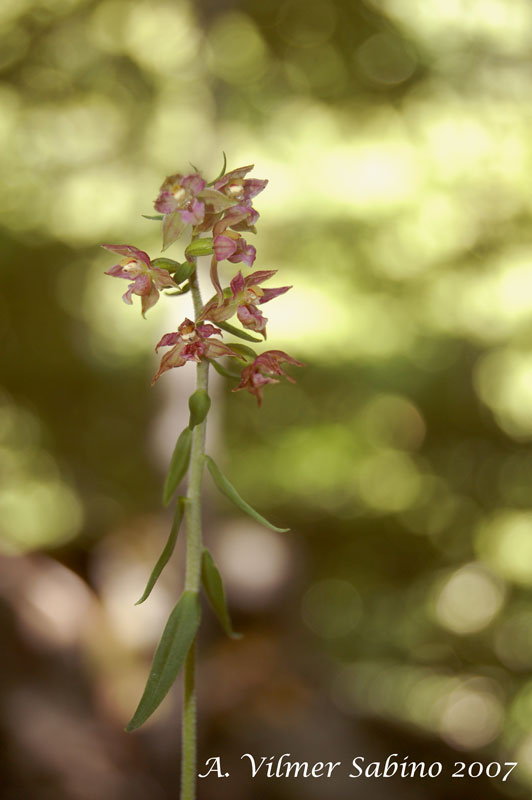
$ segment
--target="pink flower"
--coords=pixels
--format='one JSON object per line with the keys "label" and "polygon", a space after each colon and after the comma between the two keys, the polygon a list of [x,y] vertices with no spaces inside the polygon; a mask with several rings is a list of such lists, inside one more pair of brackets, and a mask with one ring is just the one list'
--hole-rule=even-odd
{"label": "pink flower", "polygon": [[249,205],[251,199],[264,190],[268,182],[267,180],[245,179],[244,177],[248,172],[252,170],[254,165],[251,165],[236,169],[224,175],[214,183],[214,189],[224,193],[228,197],[240,204]]}
{"label": "pink flower", "polygon": [[185,176],[177,173],[166,178],[161,187],[154,205],[156,210],[164,214],[170,214],[177,210],[185,223],[197,224],[203,220],[205,205],[196,197],[206,186],[206,181],[197,173]]}
{"label": "pink flower", "polygon": [[184,176],[177,173],[166,178],[160,188],[158,196],[154,203],[155,209],[164,215],[163,224],[163,250],[171,245],[183,232],[188,225],[193,226],[200,230],[204,229],[203,225],[207,213],[209,220],[216,219],[219,214],[232,205],[234,201],[222,193],[212,188],[208,188],[205,180],[197,173]]}
{"label": "pink flower", "polygon": [[265,385],[269,383],[280,383],[276,376],[286,377],[289,382],[295,383],[294,379],[285,374],[280,364],[284,362],[298,366],[304,366],[304,364],[291,357],[282,351],[278,350],[271,350],[263,353],[256,357],[252,363],[247,366],[242,370],[240,383],[236,388],[231,391],[235,392],[245,389],[256,397],[260,407],[262,403],[262,392]]}
{"label": "pink flower", "polygon": [[[243,262],[251,267],[256,257],[256,248],[248,243],[234,228],[243,226],[248,230],[253,230],[252,224],[258,217],[257,212],[249,206],[234,206],[223,217],[214,224],[213,231],[213,246],[214,254],[211,262],[210,277],[221,303],[223,299],[223,294],[218,274],[218,262],[226,259],[233,263]],[[227,230],[230,226],[234,230]]]}
{"label": "pink flower", "polygon": [[160,290],[166,288],[179,288],[167,270],[153,266],[147,253],[129,245],[102,245],[106,250],[127,256],[104,273],[106,274],[132,281],[123,296],[124,303],[132,304],[132,294],[141,296],[142,315],[158,301]]}
{"label": "pink flower", "polygon": [[254,209],[244,206],[237,206],[229,210],[213,227],[213,249],[217,261],[228,259],[232,264],[242,262],[251,267],[256,257],[256,249],[245,241],[239,232],[232,230],[227,231],[227,228],[244,223],[249,219],[256,220],[258,216]]}
{"label": "pink flower", "polygon": [[289,286],[268,289],[264,289],[259,285],[276,274],[276,270],[254,272],[245,278],[240,271],[230,282],[230,289],[232,296],[225,296],[221,304],[216,297],[207,303],[202,310],[200,318],[210,320],[214,322],[222,322],[237,314],[238,318],[244,327],[262,334],[266,338],[266,326],[267,320],[256,306],[261,305],[284,293],[289,290]]}
{"label": "pink flower", "polygon": [[162,357],[158,371],[152,380],[152,384],[166,371],[174,367],[181,367],[188,361],[194,361],[198,362],[203,358],[217,358],[224,355],[243,358],[222,342],[218,340],[209,340],[212,335],[222,335],[221,330],[209,324],[196,324],[187,317],[176,331],[164,335],[156,346],[156,351],[163,346],[173,346],[171,350]]}

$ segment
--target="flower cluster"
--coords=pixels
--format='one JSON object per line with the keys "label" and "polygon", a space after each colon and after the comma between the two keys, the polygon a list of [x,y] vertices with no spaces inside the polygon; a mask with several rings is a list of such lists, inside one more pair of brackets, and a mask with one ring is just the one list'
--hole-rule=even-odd
{"label": "flower cluster", "polygon": [[[225,289],[221,285],[217,266],[222,261],[252,267],[256,258],[256,248],[247,242],[242,234],[254,233],[259,214],[253,206],[252,200],[266,187],[268,181],[245,177],[254,168],[250,165],[225,173],[225,163],[221,176],[208,183],[198,171],[187,175],[176,173],[165,179],[154,203],[158,216],[150,218],[162,221],[163,251],[187,232],[190,236],[183,264],[168,258],[150,259],[147,253],[130,245],[102,245],[107,249],[125,257],[107,271],[110,276],[128,279],[130,283],[122,299],[132,305],[132,295],[140,296],[142,315],[158,301],[162,290],[171,288],[174,295],[180,295],[191,289],[198,309],[199,289],[196,273],[196,256],[211,255],[210,277],[215,291],[214,297],[202,306],[194,321],[187,318],[174,331],[164,335],[155,348],[172,347],[162,358],[153,382],[169,369],[182,366],[188,361],[215,360],[227,355],[241,364],[240,383],[232,391],[245,389],[255,396],[261,405],[263,387],[269,383],[278,383],[281,376],[286,376],[280,364],[303,365],[280,350],[270,350],[257,355],[248,346],[224,344],[222,329],[246,340],[260,341],[246,331],[252,331],[266,337],[266,320],[259,307],[288,291],[292,287],[263,288],[262,284],[276,274],[276,270],[261,270],[244,275],[240,269]],[[235,316],[243,328],[237,328],[227,322]]]}

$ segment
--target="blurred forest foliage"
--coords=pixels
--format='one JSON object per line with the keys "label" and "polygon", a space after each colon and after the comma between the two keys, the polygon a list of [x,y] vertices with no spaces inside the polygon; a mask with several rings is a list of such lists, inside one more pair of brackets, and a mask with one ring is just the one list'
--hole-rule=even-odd
{"label": "blurred forest foliage", "polygon": [[[285,0],[240,2],[205,0],[4,0],[0,6],[0,187],[2,388],[0,395],[0,521],[4,665],[0,693],[3,754],[0,776],[6,799],[175,797],[178,695],[139,734],[129,738],[120,733],[138,698],[161,627],[180,590],[180,557],[145,606],[132,608],[169,528],[159,497],[164,471],[193,381],[192,369],[175,370],[151,389],[156,339],[190,312],[161,302],[145,319],[120,301],[121,288],[102,274],[111,265],[99,242],[130,242],[156,255],[160,249],[159,225],[145,220],[164,176],[196,164],[214,178],[226,150],[230,168],[255,162],[254,176],[271,180],[259,200],[258,269],[276,268],[293,290],[270,308],[270,343],[307,362],[296,384],[267,388],[261,411],[247,394],[232,395],[218,380],[211,447],[246,499],[293,532],[280,537],[238,517],[212,492],[206,512],[208,538],[221,566],[243,641],[225,643],[211,619],[201,646],[201,754],[220,754],[236,765],[232,781],[208,784],[217,797],[323,798],[320,781],[250,781],[238,762],[241,752],[288,753],[300,760],[383,758],[392,751],[418,760],[519,761],[512,779],[392,783],[395,798],[528,797],[532,784],[532,368],[531,95],[532,5],[526,0]],[[390,797],[388,783],[339,780],[326,786],[334,799]]]}

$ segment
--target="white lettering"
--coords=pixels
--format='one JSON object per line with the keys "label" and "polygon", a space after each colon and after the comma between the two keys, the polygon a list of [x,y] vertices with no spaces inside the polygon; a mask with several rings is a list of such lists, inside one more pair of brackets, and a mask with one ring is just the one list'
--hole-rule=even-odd
{"label": "white lettering", "polygon": [[352,766],[357,770],[357,774],[350,773],[348,777],[353,778],[359,778],[363,773],[362,766],[357,763],[358,762],[364,763],[365,758],[360,756],[355,758],[354,758],[352,762]]}
{"label": "white lettering", "polygon": [[198,774],[198,778],[203,778],[207,777],[210,773],[214,771],[218,778],[224,777],[221,767],[221,761],[220,757],[213,757],[206,760],[205,764],[206,768],[210,762],[213,762],[205,774]]}

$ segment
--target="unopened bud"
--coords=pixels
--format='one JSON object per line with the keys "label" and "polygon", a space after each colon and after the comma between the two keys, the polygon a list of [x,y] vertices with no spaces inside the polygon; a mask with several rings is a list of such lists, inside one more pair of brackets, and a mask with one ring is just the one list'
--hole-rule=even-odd
{"label": "unopened bud", "polygon": [[213,237],[206,237],[204,238],[197,238],[192,240],[185,250],[185,257],[196,257],[210,255],[213,253]]}
{"label": "unopened bud", "polygon": [[173,272],[180,266],[178,262],[172,259],[164,257],[159,257],[161,258],[151,259],[152,266],[162,269],[164,269],[169,272]]}
{"label": "unopened bud", "polygon": [[191,429],[204,421],[210,408],[211,402],[210,398],[206,390],[202,389],[198,389],[190,396],[189,401],[190,416],[189,427]]}

